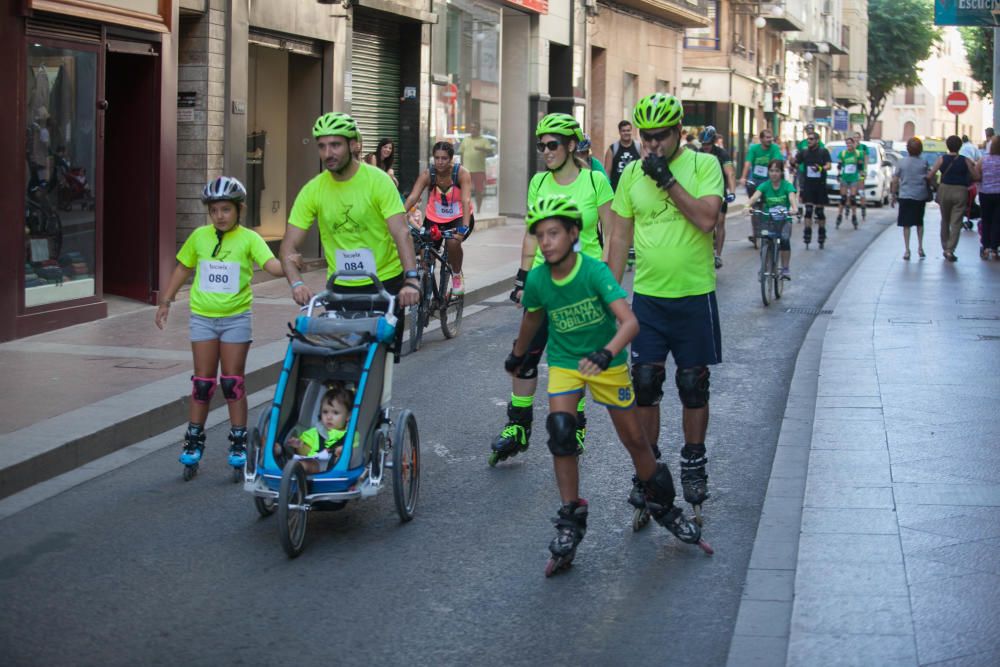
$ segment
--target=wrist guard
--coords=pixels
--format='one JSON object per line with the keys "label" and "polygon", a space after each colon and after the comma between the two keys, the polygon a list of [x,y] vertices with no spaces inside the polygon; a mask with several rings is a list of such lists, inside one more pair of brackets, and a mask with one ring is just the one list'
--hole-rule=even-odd
{"label": "wrist guard", "polygon": [[725,201],[726,203],[730,203],[734,201],[736,197],[735,193],[730,192],[725,195]]}
{"label": "wrist guard", "polygon": [[510,300],[517,303],[517,299],[516,296],[518,292],[523,291],[528,272],[523,269],[519,268],[515,277],[512,290],[509,296]]}
{"label": "wrist guard", "polygon": [[607,370],[613,358],[612,352],[605,348],[593,352],[586,358],[602,370]]}
{"label": "wrist guard", "polygon": [[662,189],[668,188],[675,180],[665,158],[661,156],[649,155],[642,161],[642,171],[648,176]]}

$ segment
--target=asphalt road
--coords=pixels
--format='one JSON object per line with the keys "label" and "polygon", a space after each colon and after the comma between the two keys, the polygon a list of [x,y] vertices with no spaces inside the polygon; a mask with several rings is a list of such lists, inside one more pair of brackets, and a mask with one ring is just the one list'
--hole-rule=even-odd
{"label": "asphalt road", "polygon": [[[530,451],[491,470],[486,462],[490,442],[502,425],[510,385],[500,366],[518,325],[518,310],[498,299],[468,318],[460,337],[451,342],[429,333],[423,349],[397,366],[393,404],[417,414],[424,463],[417,518],[400,525],[388,487],[375,499],[353,503],[340,512],[311,513],[304,555],[288,561],[279,544],[275,517],[259,519],[250,496],[231,483],[224,460],[226,427],[213,428],[200,474],[193,482],[182,482],[176,447],[165,448],[0,521],[0,654],[7,665],[128,665],[311,664],[528,665],[635,664],[720,665],[725,663],[796,355],[814,315],[844,273],[895,212],[871,210],[866,226],[833,232],[826,250],[802,250],[800,224],[794,229],[793,279],[779,303],[764,309],[755,277],[758,258],[746,240],[745,217],[731,224],[718,292],[723,329],[724,363],[713,370],[708,446],[711,499],[705,506],[705,536],[717,552],[711,558],[652,523],[640,534],[631,531],[630,464],[604,413],[590,408],[587,452],[581,462],[583,494],[591,504],[589,529],[572,569],[549,580],[543,574],[558,499],[544,433],[545,405],[536,405],[536,431]],[[677,476],[680,407],[668,378],[660,445]]]}

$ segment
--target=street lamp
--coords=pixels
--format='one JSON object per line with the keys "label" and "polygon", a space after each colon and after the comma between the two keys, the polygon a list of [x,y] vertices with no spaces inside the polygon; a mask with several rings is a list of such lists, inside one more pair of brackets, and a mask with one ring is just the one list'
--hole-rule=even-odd
{"label": "street lamp", "polygon": [[766,19],[762,16],[757,16],[753,24],[759,29],[763,29],[766,25]]}
{"label": "street lamp", "polygon": [[813,52],[805,52],[803,56],[804,61],[808,63],[812,61],[814,57],[812,53]]}

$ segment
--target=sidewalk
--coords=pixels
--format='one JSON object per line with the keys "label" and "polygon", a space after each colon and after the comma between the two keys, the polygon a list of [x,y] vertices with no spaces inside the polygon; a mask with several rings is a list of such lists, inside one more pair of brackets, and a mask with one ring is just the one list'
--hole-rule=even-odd
{"label": "sidewalk", "polygon": [[[4,370],[5,389],[0,412],[0,499],[187,421],[192,362],[188,334],[188,312],[185,290],[173,307],[166,329],[161,332],[154,324],[155,307],[129,302],[115,304],[116,314],[105,319],[0,344],[0,365]],[[254,342],[246,363],[247,394],[275,383],[286,348],[286,324],[299,313],[284,279],[254,283]],[[512,219],[509,224],[476,230],[465,244],[466,307],[509,289],[519,261],[524,228],[520,220]],[[314,292],[325,286],[325,267],[305,273],[303,279]],[[224,405],[221,392],[217,392],[212,408]]]}
{"label": "sidewalk", "polygon": [[1000,473],[1000,262],[981,262],[975,233],[963,231],[955,265],[942,260],[938,245],[938,222],[933,208],[928,211],[926,260],[903,261],[901,232],[894,225],[870,246],[832,296],[812,327],[799,354],[729,656],[728,665],[1000,665]]}

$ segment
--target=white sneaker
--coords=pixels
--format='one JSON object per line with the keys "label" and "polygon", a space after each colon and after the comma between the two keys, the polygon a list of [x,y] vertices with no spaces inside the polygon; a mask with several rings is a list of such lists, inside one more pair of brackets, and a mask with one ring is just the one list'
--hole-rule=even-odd
{"label": "white sneaker", "polygon": [[460,273],[452,275],[452,293],[457,296],[464,295],[464,291],[465,292],[463,275]]}

